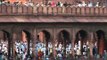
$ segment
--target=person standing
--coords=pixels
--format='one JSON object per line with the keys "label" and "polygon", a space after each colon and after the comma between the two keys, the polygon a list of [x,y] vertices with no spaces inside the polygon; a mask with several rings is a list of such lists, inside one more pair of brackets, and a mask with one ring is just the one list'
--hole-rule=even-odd
{"label": "person standing", "polygon": [[4,60],[2,58],[2,53],[0,49],[0,60]]}
{"label": "person standing", "polygon": [[107,51],[105,49],[104,51],[103,60],[107,60]]}
{"label": "person standing", "polygon": [[95,59],[96,59],[96,58],[98,54],[98,50],[96,46],[94,46],[93,49],[93,55]]}
{"label": "person standing", "polygon": [[2,56],[3,56],[2,48],[3,44],[3,43],[2,39],[0,42],[0,60],[3,60]]}
{"label": "person standing", "polygon": [[77,48],[76,53],[78,59],[80,59],[81,52],[79,48]]}

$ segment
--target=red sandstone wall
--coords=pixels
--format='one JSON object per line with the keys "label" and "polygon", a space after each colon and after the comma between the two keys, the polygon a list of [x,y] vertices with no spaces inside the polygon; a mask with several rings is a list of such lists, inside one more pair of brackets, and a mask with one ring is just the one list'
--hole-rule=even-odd
{"label": "red sandstone wall", "polygon": [[3,31],[0,31],[0,39],[4,39],[4,36]]}
{"label": "red sandstone wall", "polygon": [[99,45],[99,54],[103,55],[104,49],[104,41],[103,36],[100,40]]}
{"label": "red sandstone wall", "polygon": [[26,33],[22,31],[22,41],[27,41],[26,37]]}
{"label": "red sandstone wall", "polygon": [[45,33],[41,32],[37,35],[39,35],[39,40],[42,42],[44,42],[44,34]]}

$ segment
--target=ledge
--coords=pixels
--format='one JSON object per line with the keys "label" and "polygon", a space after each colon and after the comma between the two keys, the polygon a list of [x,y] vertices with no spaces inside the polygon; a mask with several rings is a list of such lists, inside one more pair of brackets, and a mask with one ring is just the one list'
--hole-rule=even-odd
{"label": "ledge", "polygon": [[0,5],[0,15],[50,15],[54,16],[58,15],[67,16],[107,16],[107,7],[50,7],[44,6],[46,7],[38,6],[39,7],[35,6],[31,6],[17,5]]}

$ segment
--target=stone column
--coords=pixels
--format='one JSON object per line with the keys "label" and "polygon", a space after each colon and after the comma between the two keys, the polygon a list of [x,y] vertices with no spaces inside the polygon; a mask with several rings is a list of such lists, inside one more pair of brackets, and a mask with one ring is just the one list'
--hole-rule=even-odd
{"label": "stone column", "polygon": [[[54,45],[55,35],[55,28],[52,28],[52,30],[50,34],[51,36],[51,41],[50,41],[52,45],[52,55],[50,56],[50,60],[55,59],[53,58],[54,56],[54,49],[55,43]],[[51,33],[52,33],[52,34],[51,35]]]}
{"label": "stone column", "polygon": [[28,58],[30,55],[30,47],[31,35],[32,34],[28,33],[27,36],[28,45],[27,50],[28,48],[27,52]]}
{"label": "stone column", "polygon": [[8,38],[7,36],[8,40],[8,60],[14,60],[12,59],[13,55],[12,57],[13,50],[12,52],[13,45],[12,47],[13,40],[12,39],[12,34],[7,33]]}
{"label": "stone column", "polygon": [[95,33],[91,32],[89,34],[90,41],[89,45],[90,49],[90,54],[91,58],[93,55],[92,51],[94,46],[93,41],[94,43],[94,34]]}
{"label": "stone column", "polygon": [[56,28],[54,28],[53,31],[53,44],[52,42],[53,48],[53,56],[56,57],[55,45],[56,42],[55,42],[57,38],[56,34],[57,36],[56,31],[57,33]]}
{"label": "stone column", "polygon": [[37,36],[37,31],[38,30],[34,29],[32,35],[32,50],[33,60],[36,60],[36,56],[35,47]]}
{"label": "stone column", "polygon": [[56,39],[57,39],[57,37],[56,34],[57,36],[56,32],[57,32],[55,27],[53,30],[53,40],[54,44]]}
{"label": "stone column", "polygon": [[12,50],[13,54],[12,52],[13,60],[15,60],[16,57],[15,52],[15,45],[16,37],[16,33],[12,33],[12,42],[13,40],[12,44],[12,48],[13,52]]}
{"label": "stone column", "polygon": [[74,29],[72,31],[72,53],[74,57],[74,44],[76,37],[76,33]]}

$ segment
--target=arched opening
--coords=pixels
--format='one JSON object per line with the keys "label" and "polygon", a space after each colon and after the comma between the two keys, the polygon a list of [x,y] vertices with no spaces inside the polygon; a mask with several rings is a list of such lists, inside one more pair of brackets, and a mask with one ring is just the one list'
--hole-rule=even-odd
{"label": "arched opening", "polygon": [[100,30],[98,30],[97,32],[96,30],[97,37],[96,41],[97,40],[98,53],[99,54],[102,56],[105,49],[106,49],[105,42],[106,44],[105,35],[104,31]]}
{"label": "arched opening", "polygon": [[62,30],[62,32],[61,30],[57,36],[57,40],[58,39],[56,43],[55,41],[55,46],[57,57],[61,57],[58,55],[62,55],[60,56],[65,57],[67,54],[69,56],[71,53],[71,44],[70,35],[68,31],[64,30]]}
{"label": "arched opening", "polygon": [[78,43],[79,40],[81,40],[81,43],[86,43],[87,41],[87,32],[83,30],[80,30],[78,33],[77,31],[75,43]]}
{"label": "arched opening", "polygon": [[1,32],[0,30],[0,54],[1,54],[5,57],[1,58],[5,60],[10,59],[10,58],[12,54],[11,52],[12,52],[11,42],[12,42],[10,39],[10,33],[6,31],[2,30]]}
{"label": "arched opening", "polygon": [[23,42],[30,40],[31,39],[31,35],[28,31],[24,30],[22,32],[22,41],[25,41]]}
{"label": "arched opening", "polygon": [[[25,44],[27,47],[27,55],[30,56],[31,55],[30,52],[31,45],[30,47],[31,43],[31,35],[28,31],[24,30],[22,32],[22,40],[24,44],[25,42]],[[27,44],[28,45],[26,45],[26,44]]]}
{"label": "arched opening", "polygon": [[42,31],[38,33],[37,37],[38,41],[36,44],[36,50],[38,56],[40,56],[36,58],[40,59],[38,58],[40,57],[44,57],[49,56],[52,54],[52,44],[50,38],[51,40],[51,36],[49,32],[45,30],[42,30]]}
{"label": "arched opening", "polygon": [[48,31],[44,30],[38,33],[40,43],[41,42],[50,42],[50,33]]}
{"label": "arched opening", "polygon": [[64,44],[64,43],[68,44],[66,43],[71,43],[70,38],[69,32],[65,31],[67,30],[61,30],[63,31],[59,32],[58,37],[58,42],[60,42]]}
{"label": "arched opening", "polygon": [[32,54],[32,43],[31,36],[30,32],[26,31],[27,30],[22,30],[21,33],[21,40],[16,41],[15,44],[15,53],[16,59],[15,57],[16,60],[21,59],[22,60],[26,59],[31,58]]}
{"label": "arched opening", "polygon": [[89,46],[89,41],[87,39],[88,36],[86,31],[82,30],[81,30],[77,32],[76,37],[74,49],[76,54],[77,49],[78,50],[80,51],[79,55],[82,55],[80,54],[85,55],[86,55],[86,53],[85,48],[86,50]]}

